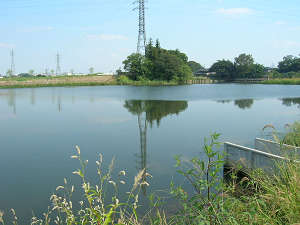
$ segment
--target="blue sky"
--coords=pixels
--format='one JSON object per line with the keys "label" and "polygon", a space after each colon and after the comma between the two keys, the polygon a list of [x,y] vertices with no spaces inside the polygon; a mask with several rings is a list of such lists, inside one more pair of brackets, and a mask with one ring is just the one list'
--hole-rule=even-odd
{"label": "blue sky", "polygon": [[[14,47],[15,55],[16,72],[26,72],[31,69],[41,73],[46,68],[55,69],[55,56],[58,51],[61,55],[61,66],[63,71],[68,72],[73,69],[77,72],[87,72],[89,67],[94,67],[97,72],[109,72],[118,69],[127,55],[136,51],[137,33],[137,11],[131,11],[134,7],[133,0],[0,0],[0,25],[1,29],[0,38],[0,74],[5,73],[10,65],[10,49]],[[220,58],[233,60],[239,53],[247,53],[252,54],[256,61],[267,66],[276,65],[284,55],[300,55],[300,7],[299,0],[173,0],[148,0],[147,5],[146,20],[147,38],[160,39],[162,47],[170,49],[178,49],[186,53],[190,60],[194,60],[207,67]]]}

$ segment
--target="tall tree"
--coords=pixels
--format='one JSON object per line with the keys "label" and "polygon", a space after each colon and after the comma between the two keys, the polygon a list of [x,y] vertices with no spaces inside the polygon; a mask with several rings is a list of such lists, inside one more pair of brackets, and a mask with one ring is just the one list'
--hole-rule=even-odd
{"label": "tall tree", "polygon": [[13,74],[11,69],[8,69],[6,73],[7,76],[12,76]]}
{"label": "tall tree", "polygon": [[204,69],[204,67],[200,64],[194,61],[189,61],[188,64],[190,67],[193,73],[195,73],[201,69]]}
{"label": "tall tree", "polygon": [[243,78],[247,78],[247,77],[251,76],[251,67],[252,67],[254,63],[254,60],[251,54],[248,55],[244,53],[245,54],[240,54],[237,58],[236,56],[234,64],[235,68],[237,77]]}
{"label": "tall tree", "polygon": [[278,67],[279,72],[284,73],[290,72],[294,69],[292,69],[295,59],[296,58],[292,55],[287,55],[289,56],[285,56],[282,61],[279,62]]}
{"label": "tall tree", "polygon": [[92,67],[89,68],[89,73],[92,74],[94,73],[94,68]]}
{"label": "tall tree", "polygon": [[235,72],[234,67],[234,65],[230,60],[226,60],[222,59],[224,60],[219,60],[215,63],[213,64],[209,70],[211,72],[215,72],[217,77],[218,77],[221,79],[227,80],[231,80],[234,79]]}
{"label": "tall tree", "polygon": [[30,69],[28,73],[32,76],[34,75],[34,70],[32,69]]}
{"label": "tall tree", "polygon": [[149,76],[149,66],[150,62],[142,55],[138,53],[134,53],[129,56],[128,56],[126,60],[123,61],[124,66],[124,70],[128,73],[128,77],[133,80],[138,80],[140,76],[141,77],[145,77],[145,78]]}

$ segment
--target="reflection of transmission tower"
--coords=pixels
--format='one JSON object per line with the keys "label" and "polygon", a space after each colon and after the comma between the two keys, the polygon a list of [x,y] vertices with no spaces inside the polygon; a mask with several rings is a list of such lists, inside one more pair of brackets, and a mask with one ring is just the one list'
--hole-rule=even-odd
{"label": "reflection of transmission tower", "polygon": [[15,68],[14,55],[14,51],[12,48],[11,53],[11,64],[10,73],[11,75],[15,75]]}
{"label": "reflection of transmission tower", "polygon": [[56,58],[56,75],[60,75],[61,74],[60,61],[60,57],[59,53],[57,53]]}
{"label": "reflection of transmission tower", "polygon": [[[139,169],[143,170],[142,178],[142,182],[146,182],[147,175],[147,125],[146,112],[141,112],[143,113],[138,114],[138,120],[140,135],[140,142],[141,154],[140,159],[141,157],[140,166],[141,168]],[[142,185],[142,189],[145,196],[146,194],[146,186],[144,185]]]}
{"label": "reflection of transmission tower", "polygon": [[137,0],[138,4],[139,4],[138,8],[139,12],[139,31],[138,40],[137,49],[137,53],[144,54],[145,54],[146,38],[145,21],[145,0]]}

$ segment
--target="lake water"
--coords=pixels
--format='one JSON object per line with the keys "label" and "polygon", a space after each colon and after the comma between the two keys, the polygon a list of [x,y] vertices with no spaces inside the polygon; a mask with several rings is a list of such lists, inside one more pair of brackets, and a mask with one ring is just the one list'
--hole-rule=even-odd
{"label": "lake water", "polygon": [[0,209],[7,211],[11,208],[15,208],[22,224],[26,224],[34,211],[37,215],[48,208],[50,196],[66,177],[76,184],[80,179],[71,173],[79,166],[77,161],[69,157],[75,153],[75,145],[80,146],[83,158],[89,159],[89,174],[91,182],[96,176],[95,162],[99,153],[103,154],[104,160],[108,165],[112,157],[116,157],[116,171],[127,170],[128,183],[132,183],[134,175],[143,167],[154,177],[147,180],[151,185],[144,193],[150,193],[155,190],[167,191],[171,180],[179,184],[184,182],[183,178],[176,174],[174,155],[181,155],[186,159],[196,155],[203,157],[201,150],[204,137],[208,137],[210,133],[219,132],[222,140],[244,145],[253,146],[254,138],[263,136],[262,128],[267,124],[272,124],[281,131],[285,124],[300,120],[300,86],[280,86],[225,84],[165,87],[141,87],[117,86],[20,89],[0,89],[0,154]]}

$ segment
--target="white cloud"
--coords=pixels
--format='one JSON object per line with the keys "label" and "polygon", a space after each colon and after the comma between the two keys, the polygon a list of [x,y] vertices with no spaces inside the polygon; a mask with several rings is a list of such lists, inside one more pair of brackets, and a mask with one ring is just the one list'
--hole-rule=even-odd
{"label": "white cloud", "polygon": [[101,40],[105,41],[120,40],[125,40],[129,39],[127,37],[122,35],[108,34],[102,34],[98,35],[90,35],[86,36],[89,38],[87,39],[94,40]]}
{"label": "white cloud", "polygon": [[0,41],[0,48],[14,48],[15,46],[15,45],[7,43],[1,43]]}
{"label": "white cloud", "polygon": [[274,23],[277,25],[285,25],[287,23],[284,21],[278,21]]}
{"label": "white cloud", "polygon": [[300,47],[300,43],[299,41],[285,40],[277,40],[273,41],[273,47],[280,49],[285,48],[291,48]]}
{"label": "white cloud", "polygon": [[290,30],[293,31],[300,31],[300,26],[294,26],[296,27],[291,27]]}
{"label": "white cloud", "polygon": [[30,27],[19,29],[19,32],[23,32],[27,33],[36,32],[51,31],[55,29],[54,28],[50,26],[40,26],[38,27]]}
{"label": "white cloud", "polygon": [[249,15],[254,14],[254,10],[253,10],[249,8],[232,8],[224,9],[226,8],[221,8],[217,10],[216,9],[216,13],[228,16],[245,15]]}

